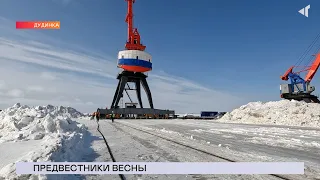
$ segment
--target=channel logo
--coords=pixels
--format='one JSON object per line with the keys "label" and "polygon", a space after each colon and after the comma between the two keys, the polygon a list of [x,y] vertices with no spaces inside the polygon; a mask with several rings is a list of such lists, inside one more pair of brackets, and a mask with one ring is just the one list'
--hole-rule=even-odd
{"label": "channel logo", "polygon": [[298,12],[306,17],[308,17],[308,12],[310,8],[310,5],[309,5],[305,7],[298,11]]}

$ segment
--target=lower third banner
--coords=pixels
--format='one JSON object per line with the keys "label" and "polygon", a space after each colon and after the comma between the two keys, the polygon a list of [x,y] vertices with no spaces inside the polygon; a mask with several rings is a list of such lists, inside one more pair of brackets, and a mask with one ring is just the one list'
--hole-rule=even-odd
{"label": "lower third banner", "polygon": [[19,174],[304,174],[304,162],[178,162],[117,162],[113,163],[109,162],[18,162],[16,165],[16,173]]}

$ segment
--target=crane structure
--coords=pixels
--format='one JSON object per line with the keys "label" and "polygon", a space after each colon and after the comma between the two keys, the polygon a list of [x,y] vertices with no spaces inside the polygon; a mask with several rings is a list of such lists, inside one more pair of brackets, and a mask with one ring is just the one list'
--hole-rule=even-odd
{"label": "crane structure", "polygon": [[[300,101],[304,101],[308,103],[312,102],[315,103],[320,103],[320,102],[317,96],[311,94],[314,90],[315,92],[315,87],[310,84],[320,65],[320,53],[317,54],[313,56],[315,56],[315,60],[313,62],[311,66],[303,67],[303,69],[299,71],[295,72],[293,71],[296,66],[291,66],[284,74],[281,78],[283,80],[287,82],[290,78],[291,84],[281,84],[280,87],[280,97],[286,99],[292,100],[292,99]],[[301,71],[302,72],[306,72],[307,70],[307,73],[304,79],[300,76]]]}
{"label": "crane structure", "polygon": [[[104,117],[106,118],[110,117],[110,114],[116,114],[115,118],[143,118],[164,119],[171,118],[175,117],[175,111],[166,109],[154,109],[152,97],[150,89],[146,80],[147,76],[146,72],[151,71],[152,69],[152,56],[146,52],[145,53],[146,46],[141,43],[141,38],[137,28],[134,28],[133,23],[133,5],[135,2],[135,0],[124,0],[127,1],[127,13],[125,21],[128,26],[128,30],[127,41],[125,45],[125,50],[119,51],[118,58],[117,67],[121,69],[121,71],[116,78],[119,80],[113,99],[110,109],[102,109],[98,108],[97,111],[100,115],[100,117]],[[146,92],[150,107],[151,108],[144,108],[142,103],[141,92],[141,84]],[[141,108],[137,108],[138,103],[134,103],[129,95],[128,90],[132,90],[136,91],[138,101]],[[126,93],[131,102],[129,103],[125,103],[126,108],[119,107],[118,105],[120,100],[123,99],[124,92]],[[135,84],[135,88],[130,87],[129,83]]]}
{"label": "crane structure", "polygon": [[125,47],[128,50],[137,50],[144,51],[146,47],[147,46],[142,45],[140,41],[140,35],[137,28],[134,28],[133,23],[133,3],[135,3],[135,0],[124,0],[127,1],[127,14],[125,22],[128,24],[128,39],[126,44]]}
{"label": "crane structure", "polygon": [[[145,73],[152,70],[152,56],[146,52],[145,53],[146,46],[141,43],[141,38],[137,28],[134,28],[133,21],[133,5],[135,2],[135,0],[125,0],[127,3],[127,13],[125,21],[128,26],[128,30],[127,41],[125,45],[125,50],[119,51],[118,56],[118,61],[117,66],[122,69],[122,72],[118,74],[117,79],[119,80],[117,88],[110,108],[115,109],[120,107],[118,105],[120,100],[123,96],[124,90],[129,98],[132,104],[133,103],[127,91],[128,90],[135,90],[136,92],[140,107],[143,108],[142,100],[141,95],[141,83],[146,93],[151,110],[154,108],[153,103],[152,97],[150,89],[146,80],[147,76]],[[128,83],[135,83],[135,89],[131,88]]]}

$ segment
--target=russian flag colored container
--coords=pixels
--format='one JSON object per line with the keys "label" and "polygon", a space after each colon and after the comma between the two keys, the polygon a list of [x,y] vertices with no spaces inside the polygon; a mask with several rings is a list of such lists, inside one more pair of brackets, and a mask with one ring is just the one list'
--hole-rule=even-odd
{"label": "russian flag colored container", "polygon": [[140,73],[151,71],[152,69],[152,56],[149,54],[143,51],[135,50],[122,50],[124,51],[119,51],[118,56],[118,67],[123,69],[127,71],[136,72],[142,72]]}

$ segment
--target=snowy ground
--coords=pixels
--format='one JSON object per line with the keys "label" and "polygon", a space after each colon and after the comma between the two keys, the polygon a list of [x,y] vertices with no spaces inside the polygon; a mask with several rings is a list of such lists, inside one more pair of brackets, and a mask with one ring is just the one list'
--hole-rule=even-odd
{"label": "snowy ground", "polygon": [[[222,160],[213,157],[207,156],[201,153],[180,146],[144,133],[125,127],[121,123],[139,124],[143,121],[136,120],[130,121],[124,121],[112,123],[109,121],[102,121],[100,123],[100,129],[105,136],[112,150],[116,160],[120,162],[193,162],[216,162]],[[264,175],[261,176],[257,175],[252,176],[248,175],[126,175],[126,178],[134,180],[143,179],[157,179],[161,180],[172,179],[199,179],[203,180],[212,179],[265,179],[278,179]],[[92,148],[101,156],[94,161],[111,161],[107,149],[103,148],[103,142],[101,141],[96,147],[92,146]],[[94,176],[87,176],[86,179],[120,179],[116,176],[106,175],[98,175]],[[85,123],[93,132],[96,127],[95,121],[85,120],[78,120],[78,122]]]}
{"label": "snowy ground", "polygon": [[269,102],[264,103],[262,102],[252,102],[242,106],[225,115],[217,121],[224,122],[246,123],[261,124],[271,124],[282,125],[297,126],[316,127],[320,128],[320,104],[300,102],[292,100],[293,101],[285,100]]}
{"label": "snowy ground", "polygon": [[140,143],[151,144],[160,151],[168,146],[165,151],[178,160],[179,154],[184,156],[189,158],[182,158],[178,161],[216,161],[216,159],[209,158],[186,149],[175,147],[169,142],[164,142],[160,143],[160,140],[137,131],[126,127],[121,124],[128,125],[160,134],[162,136],[170,138],[214,153],[221,156],[230,158],[236,161],[286,161],[305,162],[307,166],[305,172],[306,176],[294,176],[294,178],[302,179],[320,177],[320,129],[312,129],[304,128],[303,130],[296,127],[292,128],[286,128],[279,126],[270,127],[255,125],[220,123],[212,121],[186,120],[119,120],[114,125],[133,137],[138,136],[140,139]]}
{"label": "snowy ground", "polygon": [[[250,103],[235,110],[218,120],[116,120],[115,124],[107,120],[100,120],[100,129],[107,139],[117,161],[128,162],[137,162],[141,161],[154,162],[163,162],[167,161],[176,162],[212,162],[221,160],[194,150],[189,149],[159,138],[131,128],[127,125],[148,131],[179,142],[193,146],[236,161],[285,161],[306,162],[305,175],[299,176],[289,176],[295,179],[320,179],[320,131],[319,124],[320,110],[319,105],[285,101],[264,103]],[[22,161],[69,161],[106,162],[111,161],[107,148],[101,136],[97,130],[97,123],[71,107],[55,107],[50,105],[46,106],[30,107],[17,104],[0,112],[0,179],[89,179],[119,179],[118,175],[64,175],[38,176],[34,175],[20,176],[15,175],[15,162]],[[126,175],[127,180],[150,179],[199,179],[203,180],[210,179],[277,179],[267,175],[256,175],[252,176],[246,175]]]}

